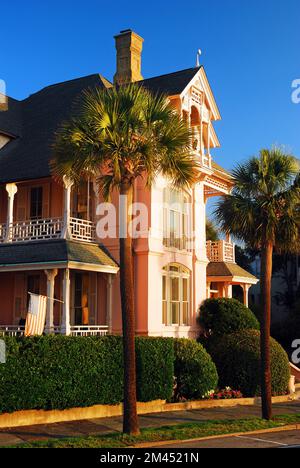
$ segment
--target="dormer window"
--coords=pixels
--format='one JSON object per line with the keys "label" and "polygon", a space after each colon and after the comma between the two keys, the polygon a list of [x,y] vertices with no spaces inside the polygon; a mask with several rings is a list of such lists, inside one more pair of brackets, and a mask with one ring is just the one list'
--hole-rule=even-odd
{"label": "dormer window", "polygon": [[11,139],[10,137],[4,134],[0,133],[0,151]]}

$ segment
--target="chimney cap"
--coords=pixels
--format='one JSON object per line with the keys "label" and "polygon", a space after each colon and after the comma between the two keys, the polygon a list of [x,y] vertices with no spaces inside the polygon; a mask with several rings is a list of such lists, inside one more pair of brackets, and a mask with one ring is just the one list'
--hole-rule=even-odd
{"label": "chimney cap", "polygon": [[129,28],[128,29],[122,30],[121,29],[120,34],[128,33],[129,32],[133,32],[133,30]]}

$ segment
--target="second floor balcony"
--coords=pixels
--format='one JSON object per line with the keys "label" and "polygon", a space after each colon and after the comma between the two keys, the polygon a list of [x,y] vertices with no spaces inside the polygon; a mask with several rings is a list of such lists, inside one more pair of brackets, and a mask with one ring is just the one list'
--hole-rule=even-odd
{"label": "second floor balcony", "polygon": [[96,242],[96,225],[91,221],[70,217],[66,222],[62,216],[61,218],[53,218],[19,221],[8,224],[0,224],[0,243],[38,241],[43,240],[67,238],[75,240],[90,242]]}
{"label": "second floor balcony", "polygon": [[207,257],[210,262],[216,262],[235,263],[235,245],[230,242],[223,240],[214,242],[212,241],[207,241],[206,245]]}
{"label": "second floor balcony", "polygon": [[[45,182],[41,181],[31,184],[18,184],[12,183],[6,184],[7,199],[6,222],[3,221],[4,215],[2,210],[2,223],[0,223],[0,244],[39,241],[57,239],[68,239],[89,242],[96,242],[96,226],[92,217],[91,220],[93,197],[96,196],[92,193],[90,181],[72,192],[72,182],[64,177],[64,183],[62,187],[49,180]],[[51,212],[56,212],[56,216],[50,215]],[[50,192],[53,197],[50,202]],[[6,204],[2,202],[2,207]],[[2,197],[4,192],[2,188]]]}

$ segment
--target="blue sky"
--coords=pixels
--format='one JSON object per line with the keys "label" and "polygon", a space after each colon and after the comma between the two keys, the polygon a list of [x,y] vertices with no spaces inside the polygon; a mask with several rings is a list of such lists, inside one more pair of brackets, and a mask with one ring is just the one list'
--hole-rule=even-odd
{"label": "blue sky", "polygon": [[0,78],[6,81],[8,94],[19,99],[23,98],[50,84],[98,72],[111,79],[115,70],[115,53],[113,36],[122,29],[131,28],[144,37],[143,74],[145,78],[194,66],[198,47],[204,51],[200,61],[205,67],[223,119],[215,125],[222,147],[214,152],[215,160],[227,168],[255,153],[262,147],[268,147],[275,143],[284,145],[296,155],[300,156],[299,126],[300,122],[300,104],[296,105],[291,102],[291,82],[300,77],[299,45],[300,41],[300,0],[193,0],[185,2],[176,0],[126,1],[115,0],[111,2],[99,0],[72,1],[68,0],[13,0],[2,0],[0,8],[2,40]]}

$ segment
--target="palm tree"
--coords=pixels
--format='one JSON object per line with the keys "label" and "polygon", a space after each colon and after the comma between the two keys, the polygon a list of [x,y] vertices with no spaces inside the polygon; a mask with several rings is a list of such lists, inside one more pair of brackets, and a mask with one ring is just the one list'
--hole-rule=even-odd
{"label": "palm tree", "polygon": [[226,196],[219,202],[215,213],[224,231],[230,231],[236,238],[241,240],[251,247],[259,249],[261,253],[261,307],[262,311],[261,330],[261,364],[262,414],[263,418],[268,420],[272,418],[272,401],[270,351],[271,297],[272,260],[274,247],[277,251],[285,252],[291,250],[297,241],[299,221],[298,205],[300,198],[300,185],[299,166],[293,156],[286,154],[277,147],[271,150],[263,149],[258,157],[254,157],[244,164],[237,166],[233,173],[235,185],[231,194]]}
{"label": "palm tree", "polygon": [[[126,208],[124,213],[128,226],[130,221],[129,208],[133,200],[133,188],[137,178],[144,178],[148,188],[159,173],[169,178],[174,187],[187,187],[194,182],[197,174],[198,163],[191,154],[191,133],[183,119],[169,106],[167,97],[162,95],[153,95],[145,89],[137,85],[123,86],[106,90],[90,90],[84,93],[78,116],[63,125],[57,134],[54,150],[54,160],[52,164],[54,175],[61,177],[65,175],[78,183],[82,177],[95,177],[104,199],[108,200],[113,190],[118,190],[121,195],[126,196]],[[127,233],[126,237],[119,240],[120,258],[120,285],[122,313],[124,364],[124,413],[123,432],[136,435],[139,431],[136,404],[135,326],[132,244],[131,236]]]}

